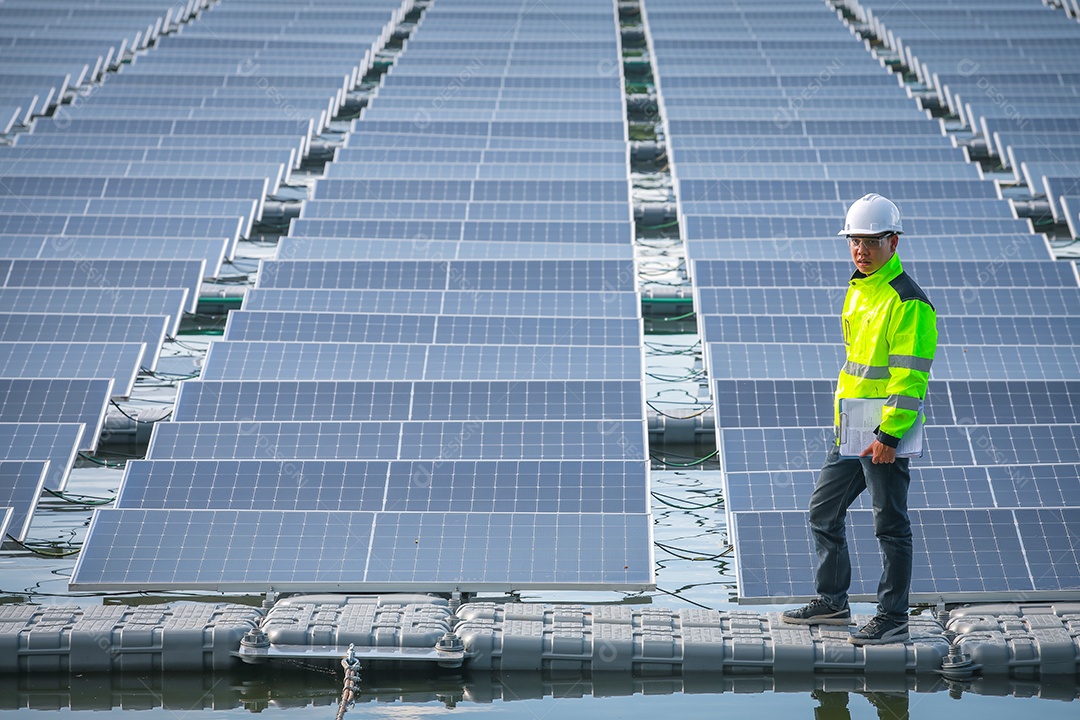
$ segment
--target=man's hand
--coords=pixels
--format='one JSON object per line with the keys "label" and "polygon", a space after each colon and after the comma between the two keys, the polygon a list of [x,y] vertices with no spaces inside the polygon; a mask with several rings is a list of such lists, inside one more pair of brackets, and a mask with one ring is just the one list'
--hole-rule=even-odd
{"label": "man's hand", "polygon": [[893,463],[896,458],[896,449],[886,445],[875,439],[861,454],[862,457],[872,456],[872,462],[875,464]]}

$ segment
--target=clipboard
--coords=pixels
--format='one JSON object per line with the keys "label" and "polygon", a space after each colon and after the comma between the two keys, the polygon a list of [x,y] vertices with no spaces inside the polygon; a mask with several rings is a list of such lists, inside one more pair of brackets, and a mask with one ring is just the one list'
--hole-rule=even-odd
{"label": "clipboard", "polygon": [[[873,431],[881,424],[882,410],[885,402],[885,398],[840,398],[840,406],[839,449],[841,457],[859,457],[876,437]],[[896,453],[896,457],[921,457],[923,454],[925,417],[921,402],[915,424],[901,437]]]}

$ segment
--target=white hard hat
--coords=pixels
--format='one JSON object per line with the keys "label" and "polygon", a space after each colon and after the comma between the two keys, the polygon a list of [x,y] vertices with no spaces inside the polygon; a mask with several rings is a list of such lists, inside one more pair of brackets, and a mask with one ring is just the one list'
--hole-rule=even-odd
{"label": "white hard hat", "polygon": [[900,212],[895,204],[886,198],[876,193],[870,193],[855,201],[848,210],[845,221],[844,229],[838,233],[839,236],[862,235],[880,235],[886,233],[903,234]]}

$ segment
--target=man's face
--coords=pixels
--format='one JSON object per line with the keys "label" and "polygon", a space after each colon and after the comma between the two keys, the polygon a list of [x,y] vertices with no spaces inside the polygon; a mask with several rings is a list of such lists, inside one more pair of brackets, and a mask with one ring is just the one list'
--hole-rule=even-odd
{"label": "man's face", "polygon": [[868,276],[880,269],[891,257],[895,252],[898,242],[898,235],[892,233],[882,236],[849,236],[848,240],[852,259],[858,270]]}

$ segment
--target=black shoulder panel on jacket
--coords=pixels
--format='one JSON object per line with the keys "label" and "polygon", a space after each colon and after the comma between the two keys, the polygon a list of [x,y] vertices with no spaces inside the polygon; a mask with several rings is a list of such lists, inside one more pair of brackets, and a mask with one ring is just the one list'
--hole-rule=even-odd
{"label": "black shoulder panel on jacket", "polygon": [[908,274],[905,270],[888,284],[895,290],[902,301],[917,300],[924,302],[932,308],[934,307],[923,291]]}

